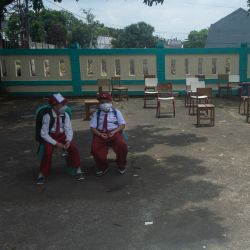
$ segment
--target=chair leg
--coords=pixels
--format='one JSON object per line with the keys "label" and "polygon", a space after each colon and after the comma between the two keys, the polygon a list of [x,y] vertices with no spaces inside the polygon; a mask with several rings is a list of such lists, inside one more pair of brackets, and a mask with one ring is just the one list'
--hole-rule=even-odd
{"label": "chair leg", "polygon": [[157,101],[157,105],[156,114],[156,118],[159,118],[160,116],[160,101]]}
{"label": "chair leg", "polygon": [[175,117],[175,101],[173,99],[173,117]]}
{"label": "chair leg", "polygon": [[247,109],[246,120],[248,124],[249,121],[249,101],[247,101]]}
{"label": "chair leg", "polygon": [[238,110],[238,113],[241,114],[241,98],[240,98]]}

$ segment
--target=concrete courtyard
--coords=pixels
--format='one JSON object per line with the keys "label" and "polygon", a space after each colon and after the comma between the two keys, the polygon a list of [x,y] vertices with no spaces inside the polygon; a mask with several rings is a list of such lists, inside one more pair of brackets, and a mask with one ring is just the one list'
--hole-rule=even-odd
{"label": "concrete courtyard", "polygon": [[143,109],[143,98],[133,98],[113,105],[122,111],[127,122],[126,130],[129,136],[128,170],[124,176],[118,175],[112,154],[110,161],[111,170],[102,177],[95,177],[95,164],[90,154],[91,136],[88,126],[89,121],[83,121],[83,98],[70,99],[70,105],[73,110],[72,122],[74,130],[74,138],[81,155],[82,166],[86,173],[86,180],[78,182],[65,171],[65,162],[60,152],[55,153],[51,172],[46,184],[41,187],[35,184],[39,163],[39,158],[36,153],[37,146],[35,140],[35,109],[46,101],[42,99],[11,99],[1,98],[0,103],[0,136],[1,140],[0,161],[0,250],[194,250],[198,249],[221,250],[250,250],[250,199],[249,195],[250,185],[249,132],[250,126],[243,115],[238,115],[238,99],[215,98],[216,112],[215,127],[195,127],[196,116],[190,116],[182,98],[176,99],[176,117],[155,118],[155,108]]}

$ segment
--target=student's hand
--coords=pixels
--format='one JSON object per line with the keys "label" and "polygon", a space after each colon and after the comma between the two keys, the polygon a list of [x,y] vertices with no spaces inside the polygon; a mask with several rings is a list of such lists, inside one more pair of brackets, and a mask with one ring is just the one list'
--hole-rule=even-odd
{"label": "student's hand", "polygon": [[61,143],[57,143],[55,146],[58,148],[60,148],[64,149],[64,145]]}
{"label": "student's hand", "polygon": [[107,138],[108,140],[108,135],[105,133],[101,133],[100,135],[102,138],[106,140]]}
{"label": "student's hand", "polygon": [[115,135],[116,131],[114,130],[115,131],[111,131],[108,136],[109,136],[109,138],[113,137]]}
{"label": "student's hand", "polygon": [[70,145],[70,141],[67,141],[64,146],[64,149],[68,149]]}

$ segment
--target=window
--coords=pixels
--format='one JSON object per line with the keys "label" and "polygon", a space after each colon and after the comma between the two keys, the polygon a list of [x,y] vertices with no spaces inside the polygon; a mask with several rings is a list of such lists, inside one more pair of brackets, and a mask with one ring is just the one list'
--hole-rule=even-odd
{"label": "window", "polygon": [[92,59],[88,59],[87,62],[87,74],[88,76],[92,76],[94,74],[93,69],[93,60]]}
{"label": "window", "polygon": [[36,76],[35,67],[35,59],[30,59],[29,61],[30,75],[32,77]]}
{"label": "window", "polygon": [[135,74],[135,66],[134,59],[130,59],[129,62],[129,74],[130,76],[134,76]]}
{"label": "window", "polygon": [[185,74],[189,74],[189,61],[186,57],[185,60]]}
{"label": "window", "polygon": [[203,74],[203,58],[199,58],[198,61],[198,74]]}
{"label": "window", "polygon": [[62,58],[59,62],[59,73],[60,77],[67,75],[66,74],[66,67],[65,63],[63,59]]}
{"label": "window", "polygon": [[217,58],[212,58],[212,74],[217,74]]}
{"label": "window", "polygon": [[16,77],[20,77],[21,75],[21,61],[20,60],[16,60],[15,63],[15,67]]}
{"label": "window", "polygon": [[120,64],[120,60],[118,59],[116,59],[115,62],[115,76],[120,76],[121,72]]}
{"label": "window", "polygon": [[143,61],[143,75],[148,75],[149,74],[148,65],[148,61],[149,60],[145,59]]}
{"label": "window", "polygon": [[171,75],[175,75],[176,73],[176,59],[171,59]]}
{"label": "window", "polygon": [[101,62],[101,76],[107,76],[107,64],[105,59],[102,59]]}
{"label": "window", "polygon": [[49,77],[50,75],[50,69],[49,60],[47,59],[43,61],[44,67],[44,75],[45,77]]}
{"label": "window", "polygon": [[7,76],[6,65],[5,59],[1,59],[3,60],[0,60],[0,76],[2,77]]}
{"label": "window", "polygon": [[7,76],[6,63],[5,59],[2,59],[1,68],[2,76]]}
{"label": "window", "polygon": [[226,58],[225,65],[225,72],[226,74],[230,74],[231,70],[231,62],[230,58]]}

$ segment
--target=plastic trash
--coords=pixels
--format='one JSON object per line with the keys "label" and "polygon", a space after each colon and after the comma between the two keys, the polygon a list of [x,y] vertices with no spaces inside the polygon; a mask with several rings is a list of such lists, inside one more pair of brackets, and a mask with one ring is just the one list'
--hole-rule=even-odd
{"label": "plastic trash", "polygon": [[145,225],[152,225],[153,223],[153,221],[149,221],[145,222]]}

